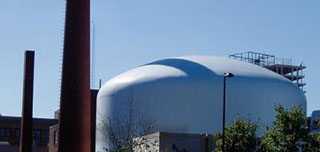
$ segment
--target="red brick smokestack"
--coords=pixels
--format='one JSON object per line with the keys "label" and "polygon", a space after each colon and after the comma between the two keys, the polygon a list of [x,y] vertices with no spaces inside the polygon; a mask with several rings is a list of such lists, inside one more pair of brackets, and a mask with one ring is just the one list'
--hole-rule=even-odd
{"label": "red brick smokestack", "polygon": [[21,128],[20,133],[21,131],[20,142],[19,151],[22,152],[32,152],[32,125],[33,105],[33,91],[34,71],[34,51],[26,51],[25,53],[24,66],[24,84],[23,84],[22,111]]}
{"label": "red brick smokestack", "polygon": [[64,46],[62,77],[61,92],[60,111],[59,126],[59,137],[58,152],[91,152],[91,115],[90,92],[89,83],[90,85],[90,0],[67,0],[66,7],[66,16],[65,27]]}

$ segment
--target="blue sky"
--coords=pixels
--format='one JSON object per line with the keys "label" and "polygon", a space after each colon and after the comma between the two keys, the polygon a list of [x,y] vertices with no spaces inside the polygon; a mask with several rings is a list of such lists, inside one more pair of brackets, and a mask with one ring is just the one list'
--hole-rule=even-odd
{"label": "blue sky", "polygon": [[[95,75],[97,87],[99,78],[104,82],[116,75],[127,70],[148,62],[169,57],[191,55],[227,56],[233,53],[248,51],[256,51],[275,55],[279,57],[291,58],[298,64],[302,62],[308,67],[305,71],[307,87],[308,115],[315,109],[320,109],[319,79],[320,53],[320,0],[267,0],[261,1],[249,0],[136,0],[92,0],[91,11],[91,18],[96,27],[95,46]],[[0,46],[1,54],[0,67],[1,71],[0,82],[0,114],[5,115],[12,115],[19,116],[21,112],[21,101],[23,70],[23,53],[27,48],[36,50],[35,86],[34,95],[34,117],[53,117],[53,112],[58,108],[61,60],[63,40],[64,0],[54,0],[50,1],[38,0],[2,0],[0,6]]]}

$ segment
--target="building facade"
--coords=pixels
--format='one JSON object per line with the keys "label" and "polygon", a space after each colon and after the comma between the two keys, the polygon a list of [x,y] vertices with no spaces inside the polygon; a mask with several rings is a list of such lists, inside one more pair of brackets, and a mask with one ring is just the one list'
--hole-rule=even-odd
{"label": "building facade", "polygon": [[[20,136],[20,132],[21,118],[19,117],[4,116],[0,116],[0,152],[17,152],[19,147]],[[34,118],[33,121],[33,130],[32,134],[33,138],[33,146],[34,152],[46,152],[48,151],[49,139],[49,127],[58,123],[58,120],[54,119]]]}
{"label": "building facade", "polygon": [[58,124],[55,125],[50,127],[49,134],[50,134],[49,141],[49,152],[57,152],[58,150],[58,131],[59,127],[58,129]]}

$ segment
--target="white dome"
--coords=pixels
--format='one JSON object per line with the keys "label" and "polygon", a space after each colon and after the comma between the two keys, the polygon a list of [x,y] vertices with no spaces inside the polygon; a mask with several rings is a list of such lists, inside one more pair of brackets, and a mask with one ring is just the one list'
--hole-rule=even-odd
{"label": "white dome", "polygon": [[154,131],[160,131],[182,133],[211,133],[222,129],[222,105],[223,83],[223,73],[228,72],[234,73],[235,77],[231,78],[227,78],[226,89],[226,125],[230,124],[237,115],[248,117],[253,121],[258,121],[260,118],[261,126],[267,125],[271,125],[275,115],[274,107],[277,102],[286,107],[295,106],[301,106],[304,111],[306,111],[306,99],[304,93],[290,81],[283,77],[267,69],[252,64],[226,58],[205,56],[189,56],[183,57],[170,58],[153,62],[133,69],[114,77],[103,85],[98,94],[97,101],[97,148],[106,147],[106,136],[101,132],[105,129],[102,123],[108,120],[124,120],[122,118],[127,116],[129,104],[135,108],[145,121],[152,124]]}

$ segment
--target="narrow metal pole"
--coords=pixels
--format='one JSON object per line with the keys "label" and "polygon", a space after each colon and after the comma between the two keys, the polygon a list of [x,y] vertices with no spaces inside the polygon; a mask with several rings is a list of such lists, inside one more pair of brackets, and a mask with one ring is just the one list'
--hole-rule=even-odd
{"label": "narrow metal pole", "polygon": [[222,140],[222,151],[225,152],[225,96],[226,92],[225,94],[226,90],[226,78],[224,75],[223,84],[223,126],[222,137],[223,135]]}
{"label": "narrow metal pole", "polygon": [[22,100],[22,113],[21,122],[20,141],[19,152],[32,152],[32,130],[33,100],[33,93],[34,73],[34,51],[26,51],[25,53],[24,66],[23,95]]}

